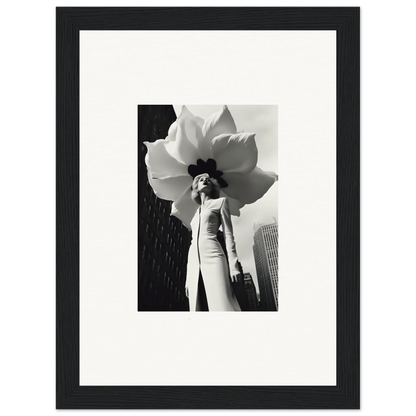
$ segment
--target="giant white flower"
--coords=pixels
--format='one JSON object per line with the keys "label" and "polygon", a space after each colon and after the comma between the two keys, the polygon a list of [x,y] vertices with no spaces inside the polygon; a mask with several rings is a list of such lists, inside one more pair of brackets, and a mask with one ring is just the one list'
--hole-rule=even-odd
{"label": "giant white flower", "polygon": [[213,114],[205,120],[192,114],[184,105],[181,114],[174,123],[170,126],[167,137],[153,142],[144,142],[148,150],[145,159],[147,167],[149,182],[157,196],[162,199],[173,201],[171,214],[180,219],[186,227],[190,230],[190,223],[199,206],[191,198],[191,186],[194,177],[201,173],[208,173],[213,177],[217,179],[221,187],[221,196],[227,196],[232,215],[239,216],[240,210],[245,204],[253,203],[264,195],[277,179],[277,175],[273,172],[265,172],[256,166],[258,154],[255,138],[255,133],[238,133],[232,116],[227,106],[223,107],[222,111]]}

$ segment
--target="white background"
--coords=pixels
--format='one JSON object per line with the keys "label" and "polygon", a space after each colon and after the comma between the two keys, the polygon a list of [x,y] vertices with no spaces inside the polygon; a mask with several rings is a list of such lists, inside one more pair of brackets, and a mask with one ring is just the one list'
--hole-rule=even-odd
{"label": "white background", "polygon": [[[80,385],[336,385],[336,31],[195,31],[191,33],[186,31],[82,31],[80,43],[80,89],[81,93],[80,138]],[[273,155],[279,169],[259,164],[264,170],[277,170],[280,180],[253,208],[261,211],[264,204],[274,205],[279,217],[279,313],[209,314],[165,313],[137,313],[137,103],[167,103],[172,102],[201,104],[226,103],[279,105],[278,133],[278,153]],[[249,207],[241,209],[241,218],[250,221]]]}

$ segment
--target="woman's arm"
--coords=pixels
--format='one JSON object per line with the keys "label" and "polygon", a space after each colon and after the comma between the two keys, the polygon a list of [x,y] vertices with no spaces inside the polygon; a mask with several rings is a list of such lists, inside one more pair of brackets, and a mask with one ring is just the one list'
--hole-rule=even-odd
{"label": "woman's arm", "polygon": [[229,265],[232,281],[238,281],[238,276],[241,274],[238,265],[238,258],[234,238],[231,217],[228,200],[224,197],[220,210],[221,215],[221,219],[223,230],[226,248],[227,252]]}

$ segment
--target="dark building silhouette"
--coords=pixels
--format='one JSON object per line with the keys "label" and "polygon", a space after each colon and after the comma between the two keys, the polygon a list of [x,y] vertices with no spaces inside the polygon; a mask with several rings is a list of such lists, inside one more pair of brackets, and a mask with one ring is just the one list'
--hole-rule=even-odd
{"label": "dark building silhouette", "polygon": [[258,311],[259,309],[258,299],[254,282],[250,273],[244,273],[244,288],[246,293],[248,304],[248,310],[251,311]]}
{"label": "dark building silhouette", "polygon": [[139,231],[138,254],[138,311],[189,311],[188,299],[185,294],[185,286],[188,250],[190,245],[191,237],[190,231],[175,217],[170,217],[171,207],[171,202],[157,198],[148,182],[146,166],[144,160],[147,149],[143,142],[147,141],[152,142],[166,137],[169,127],[177,119],[172,105],[139,105],[138,110],[138,201],[139,211],[138,225]]}

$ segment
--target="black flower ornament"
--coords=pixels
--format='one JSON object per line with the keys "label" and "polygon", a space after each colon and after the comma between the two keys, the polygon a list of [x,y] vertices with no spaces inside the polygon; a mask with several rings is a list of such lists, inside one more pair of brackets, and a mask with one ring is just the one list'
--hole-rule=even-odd
{"label": "black flower ornament", "polygon": [[201,174],[206,173],[211,177],[217,180],[221,188],[225,188],[228,187],[228,183],[222,178],[223,172],[218,170],[217,169],[217,165],[215,159],[209,158],[206,162],[199,158],[196,165],[192,164],[188,166],[188,171],[189,175],[193,178]]}

